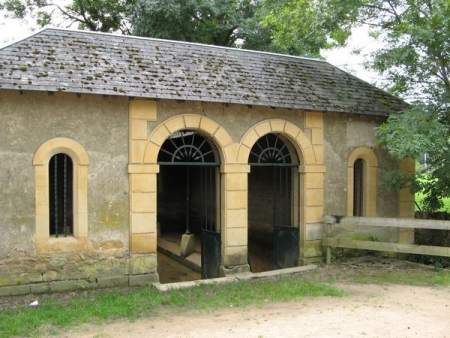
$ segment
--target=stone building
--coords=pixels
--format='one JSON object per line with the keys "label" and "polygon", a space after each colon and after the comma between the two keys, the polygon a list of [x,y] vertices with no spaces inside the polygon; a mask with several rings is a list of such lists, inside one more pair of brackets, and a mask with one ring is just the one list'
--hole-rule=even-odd
{"label": "stone building", "polygon": [[125,284],[135,285],[158,280],[157,265],[157,239],[167,233],[177,233],[188,252],[194,238],[201,245],[202,271],[205,278],[252,270],[251,254],[266,255],[275,268],[299,265],[321,259],[322,218],[324,214],[393,217],[410,216],[413,203],[408,193],[395,193],[382,186],[381,174],[399,166],[376,146],[375,131],[388,115],[406,108],[404,102],[320,60],[173,41],[46,28],[23,40],[0,49],[0,184],[2,191],[0,198],[0,286],[11,288],[12,292],[39,292],[67,287],[62,281],[94,286]]}

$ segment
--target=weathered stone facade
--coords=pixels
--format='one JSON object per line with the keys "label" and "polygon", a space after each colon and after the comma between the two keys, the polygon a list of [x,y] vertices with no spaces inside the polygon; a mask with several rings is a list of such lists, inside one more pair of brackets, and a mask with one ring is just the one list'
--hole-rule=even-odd
{"label": "weathered stone facade", "polygon": [[[221,238],[221,275],[250,270],[248,256],[251,224],[257,224],[255,237],[269,241],[273,233],[269,210],[258,211],[264,203],[263,184],[249,194],[249,182],[264,181],[265,169],[259,170],[249,164],[250,152],[258,140],[270,134],[286,144],[293,164],[289,172],[290,222],[299,229],[297,265],[321,259],[322,217],[326,214],[351,216],[353,205],[353,165],[356,158],[365,160],[363,211],[368,216],[409,216],[414,201],[408,193],[402,192],[398,195],[382,186],[382,174],[398,165],[376,146],[375,128],[386,119],[385,114],[367,112],[359,114],[313,109],[232,102],[220,102],[216,97],[212,100],[158,98],[149,94],[145,99],[119,93],[107,95],[101,92],[52,91],[36,88],[17,88],[6,79],[0,89],[0,182],[3,192],[0,196],[0,231],[2,235],[0,250],[0,284],[4,294],[55,291],[73,288],[141,284],[157,280],[158,196],[161,189],[157,183],[162,169],[158,159],[163,143],[171,136],[184,131],[196,132],[210,142],[216,155],[217,229]],[[50,158],[57,153],[67,153],[73,161],[73,235],[56,237],[49,234],[49,216]],[[399,233],[399,240],[410,241],[410,232]],[[13,79],[18,70],[9,73]],[[272,180],[270,186],[277,186]]]}

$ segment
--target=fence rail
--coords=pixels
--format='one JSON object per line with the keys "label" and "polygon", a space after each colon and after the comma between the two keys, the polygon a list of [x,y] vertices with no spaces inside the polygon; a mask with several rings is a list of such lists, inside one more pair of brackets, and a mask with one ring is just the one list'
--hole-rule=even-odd
{"label": "fence rail", "polygon": [[327,248],[326,255],[326,263],[329,264],[331,260],[331,248],[342,248],[379,251],[416,254],[437,256],[450,257],[450,247],[444,247],[410,244],[389,242],[356,240],[341,238],[336,238],[330,237],[331,231],[333,227],[347,227],[351,226],[366,227],[380,227],[426,229],[446,230],[450,230],[450,221],[415,219],[389,218],[371,217],[351,217],[325,216],[323,220],[324,226],[324,237],[321,244]]}

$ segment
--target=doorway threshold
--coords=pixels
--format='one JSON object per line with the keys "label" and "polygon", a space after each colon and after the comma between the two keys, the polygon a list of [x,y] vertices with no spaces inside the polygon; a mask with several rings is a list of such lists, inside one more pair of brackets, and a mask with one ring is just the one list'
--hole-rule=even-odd
{"label": "doorway threshold", "polygon": [[174,289],[189,288],[201,285],[202,284],[217,284],[235,282],[243,280],[249,280],[267,278],[286,275],[298,274],[306,272],[317,269],[317,265],[312,264],[303,266],[281,269],[256,273],[248,272],[224,277],[182,282],[162,284],[160,283],[153,283],[153,286],[162,292]]}

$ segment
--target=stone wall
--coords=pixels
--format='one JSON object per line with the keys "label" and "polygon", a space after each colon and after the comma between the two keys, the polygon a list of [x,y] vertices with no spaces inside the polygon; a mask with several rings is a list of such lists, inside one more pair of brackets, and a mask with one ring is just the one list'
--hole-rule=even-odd
{"label": "stone wall", "polygon": [[[130,268],[128,260],[129,242],[129,201],[127,173],[128,155],[128,98],[87,95],[9,91],[0,91],[0,164],[0,184],[2,191],[0,198],[0,230],[2,234],[2,244],[0,248],[0,285],[8,285],[78,279],[88,280],[100,276],[127,275]],[[55,138],[69,138],[81,145],[88,154],[87,184],[88,233],[86,238],[50,238],[46,241],[36,242],[36,179],[33,159],[38,148],[44,143]]]}
{"label": "stone wall", "polygon": [[[139,275],[150,275],[156,278],[157,206],[157,178],[159,167],[156,160],[159,147],[171,133],[185,129],[196,130],[215,144],[220,160],[220,222],[222,237],[222,260],[224,271],[241,271],[237,267],[247,265],[248,225],[253,221],[248,218],[248,176],[251,171],[248,161],[249,151],[258,138],[268,133],[282,134],[300,158],[298,172],[293,173],[293,223],[300,225],[300,263],[320,259],[322,230],[321,221],[324,214],[347,214],[348,158],[358,148],[365,147],[374,153],[378,161],[378,176],[397,165],[375,146],[375,128],[382,122],[380,118],[263,107],[168,100],[154,101],[92,95],[6,91],[0,93],[0,163],[0,184],[4,191],[0,198],[0,230],[4,235],[0,249],[0,285],[39,284],[49,285],[57,281],[83,281],[95,286],[103,283],[98,280],[112,277],[123,282]],[[41,145],[56,137],[73,140],[87,152],[87,236],[36,240],[36,205],[40,176],[33,166],[33,158]],[[380,216],[397,216],[397,195],[383,188],[379,177],[376,186],[376,213]]]}
{"label": "stone wall", "polygon": [[384,120],[384,118],[375,116],[366,116],[346,114],[326,114],[324,118],[324,131],[325,153],[324,157],[327,170],[325,178],[325,207],[324,214],[331,215],[337,215],[348,216],[348,202],[347,197],[349,184],[347,174],[348,160],[353,151],[358,148],[369,148],[375,155],[378,162],[378,166],[376,170],[377,179],[376,192],[376,210],[372,216],[389,217],[398,217],[397,193],[383,185],[383,174],[398,167],[397,163],[384,151],[376,145],[376,129]]}

